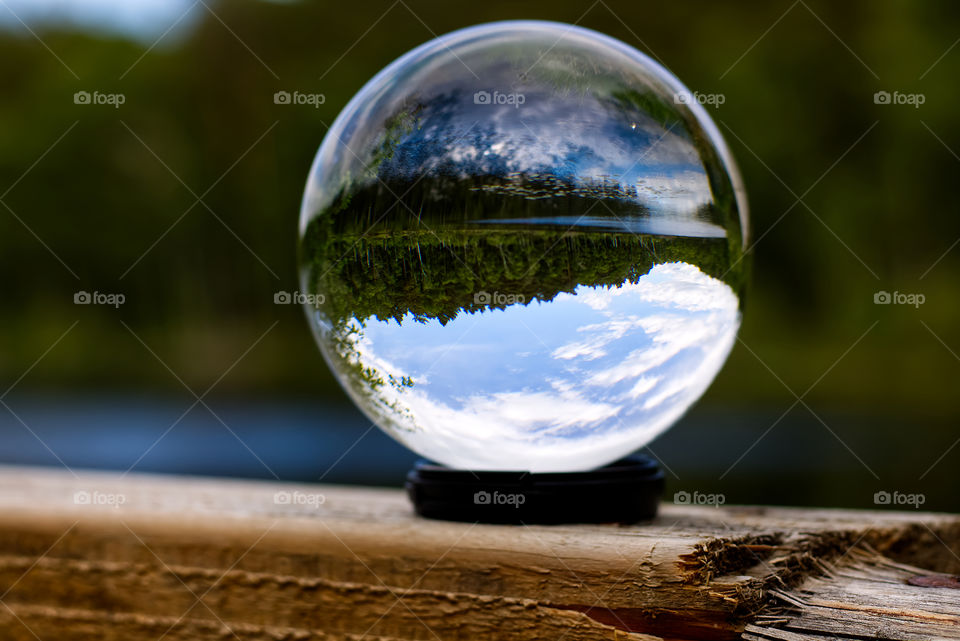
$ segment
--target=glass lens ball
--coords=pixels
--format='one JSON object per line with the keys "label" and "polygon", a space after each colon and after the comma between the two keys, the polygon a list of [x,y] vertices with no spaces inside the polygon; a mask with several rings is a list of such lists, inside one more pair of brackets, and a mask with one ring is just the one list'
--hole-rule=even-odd
{"label": "glass lens ball", "polygon": [[300,224],[300,269],[308,316],[319,346],[336,377],[363,412],[383,430],[424,457],[457,469],[549,472],[584,470],[607,464],[647,444],[674,423],[703,394],[728,357],[740,323],[747,216],[740,178],[723,141],[699,100],[669,72],[633,48],[599,33],[563,24],[524,21],[494,23],[461,30],[426,43],[389,65],[361,89],[332,124],[314,160],[303,201]]}

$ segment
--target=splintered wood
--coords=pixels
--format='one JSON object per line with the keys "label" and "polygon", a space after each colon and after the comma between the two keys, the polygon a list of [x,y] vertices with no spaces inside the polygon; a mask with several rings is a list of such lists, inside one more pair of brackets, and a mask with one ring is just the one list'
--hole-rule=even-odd
{"label": "splintered wood", "polygon": [[767,609],[766,613],[747,626],[743,638],[751,641],[817,639],[860,637],[888,639],[955,639],[960,637],[960,593],[951,575],[935,574],[912,566],[895,563],[874,551],[853,548],[842,562],[834,564],[824,575],[808,577],[791,591],[769,590],[777,604]]}
{"label": "splintered wood", "polygon": [[960,568],[960,517],[939,514],[664,505],[656,521],[632,526],[501,526],[448,523],[416,518],[401,491],[236,481],[63,472],[22,468],[0,468],[0,639],[165,641],[298,639],[443,640],[528,639],[585,640],[614,639],[794,640],[835,638],[960,639],[960,590],[951,584]]}

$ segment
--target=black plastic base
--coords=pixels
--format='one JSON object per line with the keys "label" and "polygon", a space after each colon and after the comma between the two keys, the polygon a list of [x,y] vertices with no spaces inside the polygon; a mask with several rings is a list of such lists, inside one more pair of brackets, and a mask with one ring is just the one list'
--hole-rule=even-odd
{"label": "black plastic base", "polygon": [[612,523],[633,523],[655,517],[664,485],[664,476],[654,460],[642,455],[633,455],[602,468],[582,472],[542,473],[456,470],[425,462],[419,462],[407,476],[406,488],[418,515],[428,518],[457,521],[510,524]]}

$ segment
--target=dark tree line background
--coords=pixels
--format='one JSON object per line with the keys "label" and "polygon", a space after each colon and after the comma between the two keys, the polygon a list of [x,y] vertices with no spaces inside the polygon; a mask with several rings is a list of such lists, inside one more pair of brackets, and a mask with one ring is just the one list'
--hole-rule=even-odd
{"label": "dark tree line background", "polygon": [[[189,29],[172,33],[149,51],[150,42],[48,25],[36,31],[50,50],[16,24],[0,31],[0,189],[0,243],[3,282],[0,303],[0,380],[13,383],[76,320],[78,324],[24,380],[22,388],[47,393],[62,391],[179,393],[179,384],[122,325],[129,325],[191,388],[206,389],[275,321],[279,323],[216,388],[220,394],[302,397],[346,403],[313,345],[300,308],[274,305],[274,292],[297,289],[295,246],[300,197],[312,157],[338,111],[375,72],[412,47],[452,29],[496,19],[535,18],[572,22],[604,32],[659,58],[695,92],[724,94],[722,106],[708,107],[739,161],[749,191],[754,241],[753,282],[740,344],[701,405],[708,407],[786,406],[813,385],[803,401],[820,410],[883,418],[945,450],[957,435],[960,337],[960,246],[948,251],[960,234],[954,191],[960,171],[960,46],[960,6],[952,2],[690,2],[490,2],[457,4],[411,0],[401,3],[270,2],[233,0],[212,3]],[[123,307],[73,305],[77,290],[125,294]],[[924,294],[923,306],[874,305],[874,293],[881,290]],[[72,96],[79,91],[124,94],[124,105],[76,105]],[[276,91],[324,94],[320,107],[274,103]],[[922,106],[874,103],[877,91],[924,94]]]}

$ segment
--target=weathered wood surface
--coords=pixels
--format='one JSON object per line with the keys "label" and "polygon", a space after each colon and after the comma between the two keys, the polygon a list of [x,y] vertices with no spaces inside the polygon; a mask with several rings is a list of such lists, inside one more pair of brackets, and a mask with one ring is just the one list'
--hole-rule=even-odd
{"label": "weathered wood surface", "polygon": [[405,639],[738,639],[892,638],[960,638],[960,589],[908,585],[908,578],[960,570],[960,516],[921,513],[665,506],[656,522],[631,526],[501,526],[446,523],[415,518],[400,491],[164,477],[128,476],[0,467],[0,639],[117,640]]}
{"label": "weathered wood surface", "polygon": [[934,574],[911,566],[895,563],[871,550],[855,549],[848,554],[847,562],[827,567],[822,575],[811,576],[794,589],[789,591],[769,590],[779,603],[766,609],[765,614],[748,626],[743,638],[753,641],[783,640],[787,641],[858,637],[893,639],[956,639],[960,634],[960,584],[955,577]]}

